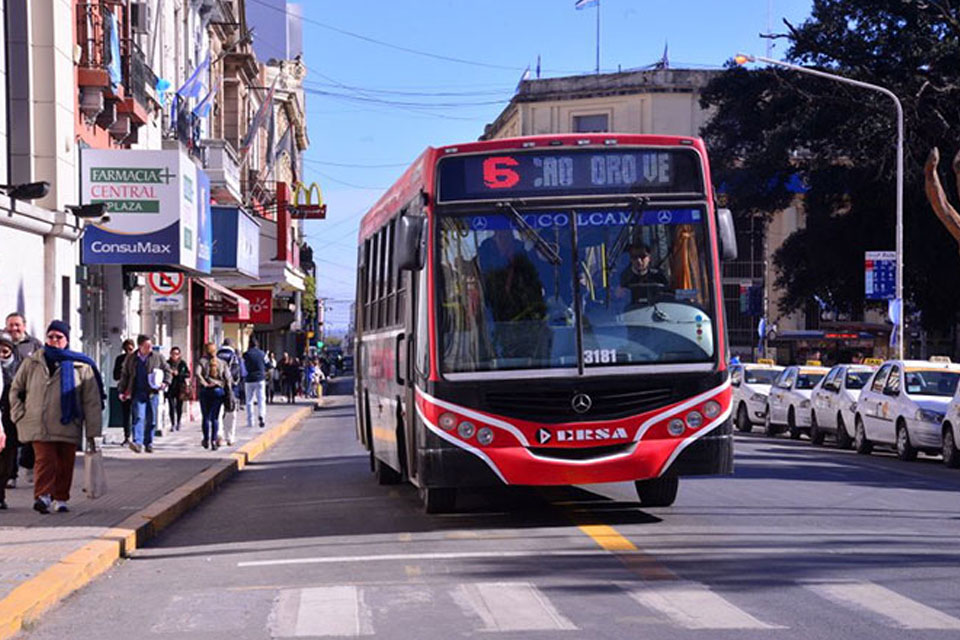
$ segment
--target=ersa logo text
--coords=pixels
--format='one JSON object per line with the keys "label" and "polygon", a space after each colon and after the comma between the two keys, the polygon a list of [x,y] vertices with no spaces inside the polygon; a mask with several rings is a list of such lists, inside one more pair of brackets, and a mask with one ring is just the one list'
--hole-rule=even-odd
{"label": "ersa logo text", "polygon": [[540,428],[536,433],[536,439],[539,444],[547,444],[555,440],[557,443],[570,442],[603,441],[629,438],[625,428],[567,429],[561,429],[554,432],[544,428]]}

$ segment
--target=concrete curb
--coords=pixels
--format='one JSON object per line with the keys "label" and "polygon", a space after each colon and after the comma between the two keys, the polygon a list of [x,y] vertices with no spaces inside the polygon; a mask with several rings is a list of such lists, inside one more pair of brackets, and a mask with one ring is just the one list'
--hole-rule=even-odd
{"label": "concrete curb", "polygon": [[112,566],[119,559],[126,556],[167,527],[213,492],[230,477],[243,470],[246,465],[261,455],[296,427],[312,413],[312,407],[304,407],[289,416],[278,425],[269,429],[231,454],[230,458],[218,461],[183,484],[109,530],[99,538],[62,558],[56,563],[17,587],[0,602],[0,640],[7,640],[38,619],[41,614],[73,592],[89,583]]}

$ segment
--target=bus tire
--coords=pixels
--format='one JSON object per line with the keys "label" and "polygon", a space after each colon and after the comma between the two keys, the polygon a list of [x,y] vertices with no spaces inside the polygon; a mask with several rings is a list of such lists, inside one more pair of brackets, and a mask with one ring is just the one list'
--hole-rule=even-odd
{"label": "bus tire", "polygon": [[375,473],[377,481],[379,485],[394,485],[399,483],[402,478],[401,474],[378,458],[375,458]]}
{"label": "bus tire", "polygon": [[679,481],[678,477],[675,476],[671,477],[662,477],[645,480],[641,480],[635,481],[635,486],[638,497],[642,507],[667,507],[672,505],[675,501],[678,493]]}
{"label": "bus tire", "polygon": [[421,487],[419,491],[425,512],[429,514],[435,514],[448,513],[454,511],[456,500],[456,488],[450,487]]}

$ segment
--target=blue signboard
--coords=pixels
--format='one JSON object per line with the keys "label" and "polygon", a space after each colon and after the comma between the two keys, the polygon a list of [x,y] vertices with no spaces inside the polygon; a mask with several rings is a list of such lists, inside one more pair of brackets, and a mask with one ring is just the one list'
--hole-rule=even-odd
{"label": "blue signboard", "polygon": [[[683,208],[681,209],[669,209],[647,210],[638,216],[637,223],[644,226],[661,225],[698,224],[703,220],[703,213],[700,209]],[[624,209],[586,212],[577,212],[577,228],[615,226],[626,225],[630,219],[631,211]],[[567,211],[556,212],[544,211],[540,212],[522,214],[524,221],[534,229],[565,228],[570,226],[572,214]],[[469,218],[470,229],[478,231],[512,229],[516,227],[511,217],[503,214],[492,214],[483,216],[473,216]]]}
{"label": "blue signboard", "polygon": [[891,300],[895,299],[896,275],[896,252],[890,251],[867,251],[865,255],[865,297],[869,300]]}
{"label": "blue signboard", "polygon": [[202,169],[197,169],[197,230],[197,248],[196,269],[204,273],[210,273],[211,267],[213,232],[211,217],[210,192],[210,179]]}
{"label": "blue signboard", "polygon": [[259,278],[259,239],[260,227],[254,218],[241,209],[230,206],[212,206],[213,236],[212,263],[213,269],[235,271],[252,278]]}

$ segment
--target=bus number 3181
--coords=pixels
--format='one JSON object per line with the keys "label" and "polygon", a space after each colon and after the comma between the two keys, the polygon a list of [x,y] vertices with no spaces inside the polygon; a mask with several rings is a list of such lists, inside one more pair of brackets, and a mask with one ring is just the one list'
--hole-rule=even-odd
{"label": "bus number 3181", "polygon": [[591,350],[584,350],[584,365],[603,364],[615,364],[617,361],[617,353],[616,349],[595,349]]}

